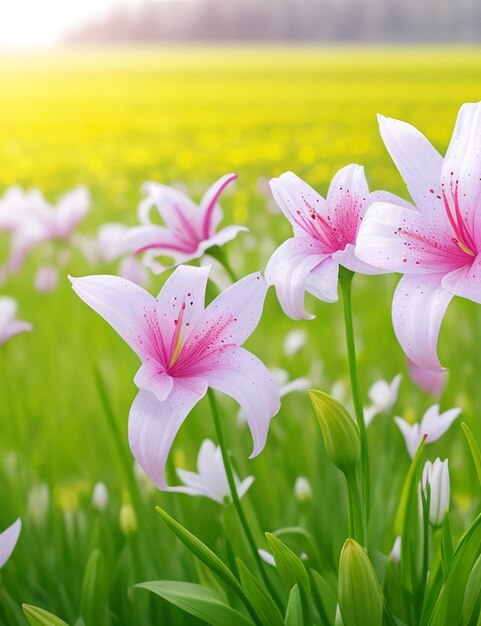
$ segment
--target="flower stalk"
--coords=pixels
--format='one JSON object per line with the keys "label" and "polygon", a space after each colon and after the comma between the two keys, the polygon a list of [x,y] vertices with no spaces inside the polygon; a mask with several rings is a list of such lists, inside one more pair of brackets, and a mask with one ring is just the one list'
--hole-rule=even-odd
{"label": "flower stalk", "polygon": [[355,345],[352,315],[352,306],[351,297],[353,272],[341,266],[339,273],[339,281],[341,288],[343,299],[343,305],[346,339],[351,387],[356,420],[359,428],[361,448],[361,479],[364,510],[363,512],[364,522],[366,530],[369,518],[370,500],[370,478],[369,455],[365,422],[358,376]]}
{"label": "flower stalk", "polygon": [[232,501],[252,552],[255,561],[261,574],[262,579],[267,589],[275,602],[279,605],[280,603],[276,593],[265,571],[264,566],[256,545],[253,534],[250,528],[238,494],[231,462],[225,440],[214,392],[209,388],[207,393],[209,400],[217,437],[220,448],[231,495]]}

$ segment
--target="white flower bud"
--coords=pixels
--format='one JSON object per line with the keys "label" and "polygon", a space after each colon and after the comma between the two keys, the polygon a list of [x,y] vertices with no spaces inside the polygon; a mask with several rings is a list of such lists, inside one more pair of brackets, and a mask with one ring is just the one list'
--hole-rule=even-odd
{"label": "white flower bud", "polygon": [[434,526],[441,526],[445,513],[449,510],[450,488],[450,483],[448,465],[448,459],[442,461],[437,457],[433,464],[428,460],[423,468],[422,483],[425,496],[427,497],[427,486],[429,483],[430,489],[429,518],[430,523]]}
{"label": "white flower bud", "polygon": [[294,488],[294,492],[296,497],[299,502],[305,502],[311,499],[312,495],[312,489],[309,481],[304,476],[299,476],[296,480]]}
{"label": "white flower bud", "polygon": [[98,482],[94,487],[92,495],[92,504],[93,508],[101,512],[105,511],[108,503],[108,491],[106,485],[102,482]]}

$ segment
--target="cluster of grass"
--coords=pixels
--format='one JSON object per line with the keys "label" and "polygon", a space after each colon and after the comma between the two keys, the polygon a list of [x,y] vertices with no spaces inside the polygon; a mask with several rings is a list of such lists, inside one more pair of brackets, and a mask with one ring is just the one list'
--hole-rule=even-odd
{"label": "cluster of grass", "polygon": [[[423,130],[443,153],[461,103],[480,99],[481,51],[477,49],[268,49],[255,51],[240,49],[155,49],[6,56],[0,57],[0,191],[13,184],[41,187],[52,199],[75,184],[86,184],[92,192],[92,211],[82,228],[91,233],[104,221],[134,222],[140,184],[147,179],[170,183],[180,180],[195,197],[211,182],[229,170],[240,174],[237,190],[222,201],[227,223],[245,223],[251,230],[229,246],[230,261],[239,275],[263,268],[270,253],[290,233],[286,220],[269,212],[257,182],[291,168],[323,193],[336,169],[351,162],[364,163],[371,189],[384,188],[405,195],[405,189],[379,138],[376,112],[407,120]],[[2,291],[18,298],[22,317],[34,323],[35,332],[14,338],[0,353],[0,529],[21,515],[25,526],[13,557],[2,572],[0,624],[25,624],[18,607],[21,602],[44,606],[73,624],[89,600],[81,585],[91,551],[98,547],[104,556],[99,580],[112,624],[191,624],[195,621],[131,585],[154,578],[197,580],[204,575],[153,512],[157,503],[172,513],[208,544],[223,551],[222,512],[226,525],[234,524],[230,509],[223,512],[211,501],[153,491],[135,477],[126,436],[128,410],[135,393],[136,358],[110,328],[75,297],[64,277],[55,293],[41,296],[32,289],[32,276],[41,259],[34,254],[23,272],[4,283]],[[245,500],[250,519],[257,520],[259,547],[264,547],[261,531],[302,524],[316,537],[325,572],[334,572],[346,530],[342,481],[327,459],[307,395],[289,395],[272,425],[267,447],[259,458],[248,462],[251,443],[247,430],[236,423],[236,405],[221,397],[226,434],[240,475],[255,474],[256,480]],[[270,366],[286,368],[291,377],[310,376],[313,386],[328,391],[337,380],[348,382],[340,305],[308,302],[317,320],[295,323],[283,316],[273,293],[269,294],[262,322],[248,346]],[[404,360],[391,329],[390,304],[396,277],[357,277],[353,288],[361,383],[365,391],[374,380],[405,371]],[[479,438],[481,402],[478,391],[480,317],[476,305],[457,299],[449,310],[441,337],[442,362],[451,370],[442,407],[462,406],[464,419]],[[400,435],[390,417],[378,417],[369,430],[374,482],[374,511],[370,534],[380,549],[387,553],[393,544],[392,520],[409,460]],[[428,457],[449,456],[453,489],[453,527],[459,535],[480,504],[474,474],[459,424],[447,436],[427,449]],[[184,423],[169,465],[193,468],[200,441],[215,435],[207,401],[203,401]],[[396,413],[417,420],[432,402],[404,376]],[[310,340],[295,357],[286,356],[281,345],[292,328],[305,328]],[[110,498],[104,513],[93,509],[90,496],[97,480],[106,483]],[[76,252],[67,270],[76,275],[114,271],[114,267],[90,267]],[[301,475],[309,478],[314,492],[310,502],[299,503],[294,496],[294,480]],[[152,278],[151,291],[157,291],[165,278]],[[239,532],[238,551],[250,562]]]}

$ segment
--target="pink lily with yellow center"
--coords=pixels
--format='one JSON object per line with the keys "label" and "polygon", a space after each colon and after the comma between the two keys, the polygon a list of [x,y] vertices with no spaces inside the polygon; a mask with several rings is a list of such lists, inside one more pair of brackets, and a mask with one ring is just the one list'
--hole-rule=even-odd
{"label": "pink lily with yellow center", "polygon": [[[141,225],[128,229],[124,239],[124,247],[126,251],[144,254],[144,262],[154,273],[159,274],[169,268],[156,259],[161,255],[171,257],[175,265],[199,258],[210,248],[223,245],[236,237],[239,232],[248,230],[243,226],[232,225],[216,230],[223,217],[218,201],[225,188],[237,178],[237,174],[227,174],[214,183],[206,192],[198,205],[182,192],[172,187],[152,182],[147,183],[143,186],[146,196],[139,206],[138,213]],[[159,225],[152,221],[151,214],[154,207],[164,225]]]}
{"label": "pink lily with yellow center", "polygon": [[433,372],[442,372],[437,352],[437,343],[441,322],[451,299],[456,295],[481,303],[481,170],[481,103],[463,105],[460,109],[452,138],[444,159],[421,133],[409,124],[380,116],[380,131],[385,144],[407,185],[410,194],[416,206],[401,201],[375,203],[368,209],[359,232],[356,253],[359,259],[387,271],[399,272],[404,274],[396,290],[392,306],[393,324],[398,339],[407,356],[420,367]]}
{"label": "pink lily with yellow center", "polygon": [[292,172],[288,172],[271,181],[271,189],[276,202],[293,227],[294,237],[287,239],[274,253],[266,266],[266,278],[268,283],[275,286],[277,295],[284,312],[293,319],[310,319],[314,317],[305,311],[304,298],[306,290],[322,301],[333,302],[338,300],[337,289],[339,266],[341,265],[352,271],[376,275],[379,270],[360,261],[355,254],[357,235],[363,217],[370,202],[379,197],[369,193],[363,167],[356,165],[350,165],[338,171],[333,179],[325,199]]}
{"label": "pink lily with yellow center", "polygon": [[240,346],[254,331],[260,319],[267,289],[265,281],[259,273],[252,274],[236,282],[204,308],[205,293],[210,267],[179,266],[168,279],[156,298],[136,284],[114,276],[94,276],[71,279],[74,290],[80,298],[104,318],[138,355],[142,362],[134,380],[139,389],[130,411],[129,424],[129,440],[132,453],[141,467],[160,489],[166,489],[165,466],[167,457],[175,437],[187,415],[211,387],[233,397],[242,406],[252,435],[254,446],[252,456],[259,454],[265,445],[270,420],[280,409],[279,392],[267,369],[257,357]]}

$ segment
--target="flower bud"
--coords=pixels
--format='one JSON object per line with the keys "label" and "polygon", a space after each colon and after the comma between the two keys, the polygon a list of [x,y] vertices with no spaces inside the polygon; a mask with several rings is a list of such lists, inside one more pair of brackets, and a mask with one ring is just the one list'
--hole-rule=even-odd
{"label": "flower bud", "polygon": [[364,549],[353,539],[347,539],[342,549],[340,557],[338,599],[340,610],[344,626],[382,626],[382,593],[372,565]]}
{"label": "flower bud", "polygon": [[327,394],[316,390],[311,390],[309,394],[320,425],[327,453],[333,464],[346,474],[352,472],[359,460],[361,452],[359,431],[357,425],[343,406],[336,400]]}
{"label": "flower bud", "polygon": [[135,512],[133,508],[130,504],[125,504],[121,506],[119,517],[120,528],[125,535],[130,535],[136,532],[137,528],[137,518]]}
{"label": "flower bud", "polygon": [[295,496],[298,501],[302,503],[306,502],[310,500],[312,496],[312,489],[308,479],[300,475],[295,482],[294,490]]}
{"label": "flower bud", "polygon": [[102,482],[98,482],[94,487],[92,495],[92,504],[93,508],[100,512],[105,511],[108,503],[108,491],[106,485]]}
{"label": "flower bud", "polygon": [[441,526],[445,515],[449,508],[450,490],[450,483],[448,465],[448,459],[442,461],[437,457],[433,464],[428,460],[423,468],[422,483],[425,496],[427,498],[427,484],[430,488],[429,513],[429,521],[434,527]]}

